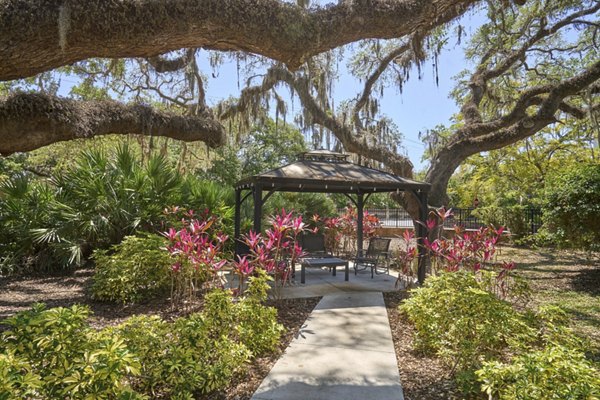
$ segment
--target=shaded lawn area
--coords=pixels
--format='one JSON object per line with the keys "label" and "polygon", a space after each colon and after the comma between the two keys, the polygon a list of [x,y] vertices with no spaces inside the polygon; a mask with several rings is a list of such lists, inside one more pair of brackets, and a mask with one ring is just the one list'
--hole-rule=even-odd
{"label": "shaded lawn area", "polygon": [[534,305],[548,304],[560,306],[571,316],[572,326],[579,335],[589,339],[591,343],[589,355],[595,362],[600,362],[600,254],[550,249],[526,249],[507,247],[503,247],[498,258],[502,260],[514,260],[517,264],[518,273],[527,279],[531,285]]}

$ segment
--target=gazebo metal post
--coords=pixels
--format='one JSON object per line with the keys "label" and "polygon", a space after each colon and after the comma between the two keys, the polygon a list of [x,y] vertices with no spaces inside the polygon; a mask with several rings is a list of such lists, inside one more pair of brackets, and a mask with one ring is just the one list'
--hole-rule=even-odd
{"label": "gazebo metal post", "polygon": [[253,229],[256,233],[260,233],[262,229],[262,207],[263,203],[262,190],[262,186],[257,184],[253,187],[254,207],[254,222]]}
{"label": "gazebo metal post", "polygon": [[357,250],[360,255],[363,249],[363,218],[364,214],[363,212],[364,206],[364,196],[362,193],[358,193],[357,196],[357,204],[356,202],[357,208]]}
{"label": "gazebo metal post", "polygon": [[415,192],[419,203],[419,219],[421,223],[416,223],[417,233],[418,257],[418,280],[419,284],[423,284],[426,276],[427,256],[427,250],[424,244],[424,239],[428,234],[428,230],[426,226],[428,215],[428,205],[427,192],[423,191]]}

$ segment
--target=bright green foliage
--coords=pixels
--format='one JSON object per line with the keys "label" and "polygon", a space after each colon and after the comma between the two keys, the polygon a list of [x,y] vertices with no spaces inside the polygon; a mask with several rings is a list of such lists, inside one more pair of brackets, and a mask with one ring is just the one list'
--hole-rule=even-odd
{"label": "bright green foliage", "polygon": [[289,163],[295,161],[298,154],[308,150],[302,134],[297,128],[281,121],[277,123],[271,119],[267,119],[262,127],[255,127],[243,138],[233,146],[217,150],[218,158],[213,162],[213,166],[207,171],[207,177],[231,186],[235,184],[240,178],[262,173]]}
{"label": "bright green foliage", "polygon": [[26,398],[35,394],[38,389],[42,387],[43,383],[39,375],[33,372],[30,364],[23,358],[15,356],[14,351],[8,351],[0,356],[0,400],[19,399]]}
{"label": "bright green foliage", "polygon": [[87,321],[90,312],[85,307],[57,308],[46,310],[43,305],[36,305],[32,310],[20,313],[6,320],[9,329],[1,335],[0,358],[0,400],[19,400],[27,397],[49,399],[131,399],[156,398],[191,399],[198,395],[216,391],[228,386],[235,374],[242,371],[250,358],[276,349],[283,327],[277,323],[276,310],[261,304],[266,298],[267,276],[263,273],[251,281],[246,297],[234,303],[231,291],[215,290],[205,296],[205,311],[180,318],[170,324],[156,316],[135,316],[118,326],[105,328],[99,332],[91,329]]}
{"label": "bright green foliage", "polygon": [[546,201],[543,207],[545,228],[553,237],[557,243],[564,246],[595,250],[600,250],[600,163],[576,165],[557,174],[549,182],[546,187]]}
{"label": "bright green foliage", "polygon": [[421,350],[438,355],[444,362],[455,370],[467,372],[477,368],[483,361],[497,357],[511,340],[515,340],[520,335],[524,334],[527,330],[521,317],[508,302],[501,300],[486,290],[485,283],[477,279],[474,273],[460,271],[429,277],[424,286],[413,291],[412,296],[400,306],[401,311],[406,313],[416,329],[416,344]]}
{"label": "bright green foliage", "polygon": [[477,208],[472,213],[487,225],[492,225],[496,227],[503,226],[507,227],[511,233],[511,237],[514,239],[518,239],[523,237],[529,232],[529,228],[527,224],[526,214],[528,207],[523,205],[501,206],[486,206]]}
{"label": "bright green foliage", "polygon": [[228,385],[235,373],[243,369],[245,364],[252,356],[274,349],[281,335],[282,327],[277,322],[275,309],[263,306],[259,300],[263,299],[266,276],[261,276],[250,284],[248,297],[234,303],[230,291],[214,290],[205,297],[205,311],[176,320],[173,324],[166,323],[157,317],[147,316],[136,316],[115,328],[109,328],[111,333],[123,337],[128,348],[140,357],[141,369],[141,376],[136,385],[141,391],[155,395],[159,393],[176,398],[189,398],[196,393],[206,393],[221,389]]}
{"label": "bright green foliage", "polygon": [[155,297],[167,292],[171,283],[170,274],[170,266],[172,261],[168,253],[164,249],[165,241],[163,237],[153,234],[146,234],[138,236],[128,236],[119,244],[112,247],[110,251],[98,250],[94,253],[96,267],[92,289],[93,298],[124,303],[137,302]]}
{"label": "bright green foliage", "polygon": [[517,354],[510,362],[490,361],[484,363],[482,368],[476,372],[478,379],[482,384],[482,390],[489,395],[502,400],[523,400],[552,399],[561,400],[592,399],[600,397],[600,372],[584,355],[584,344],[566,325],[568,321],[567,313],[553,305],[539,308],[532,323],[538,328],[538,337],[533,347],[523,342],[523,348],[515,349]]}
{"label": "bright green foliage", "polygon": [[75,305],[69,308],[57,308],[46,310],[43,305],[36,305],[32,310],[20,313],[6,320],[9,329],[3,333],[0,360],[0,379],[0,399],[22,399],[22,396],[35,391],[41,399],[88,399],[141,398],[132,391],[126,377],[139,374],[139,362],[119,337],[109,337],[99,334],[91,328],[87,322],[89,312],[87,308]]}
{"label": "bright green foliage", "polygon": [[302,215],[305,220],[309,220],[315,214],[323,216],[333,215],[337,214],[337,208],[332,198],[326,194],[320,193],[292,193],[283,192],[279,193],[275,193],[264,206],[264,215],[275,215],[283,209]]}
{"label": "bright green foliage", "polygon": [[283,328],[277,321],[277,313],[275,308],[261,305],[267,298],[267,291],[270,287],[267,283],[268,277],[265,271],[257,268],[256,272],[258,275],[250,278],[248,287],[245,293],[245,297],[236,305],[236,309],[237,329],[240,340],[251,351],[253,355],[261,355],[273,350],[276,346],[280,338]]}
{"label": "bright green foliage", "polygon": [[500,300],[487,290],[486,276],[479,280],[476,274],[465,272],[452,272],[430,277],[422,288],[416,289],[411,297],[400,306],[416,327],[415,345],[422,350],[437,355],[456,373],[456,379],[465,391],[473,393],[479,389],[488,393],[491,399],[521,400],[554,399],[596,399],[600,393],[600,373],[591,362],[586,360],[583,350],[586,344],[567,327],[568,315],[558,307],[550,306],[542,307],[535,312],[518,312],[510,303]]}
{"label": "bright green foliage", "polygon": [[496,361],[486,362],[477,374],[483,384],[481,388],[494,397],[503,400],[529,400],[546,399],[565,400],[594,399],[600,397],[600,371],[594,368],[590,361],[586,360],[583,352],[552,343],[545,348],[520,355],[507,364]]}
{"label": "bright green foliage", "polygon": [[506,147],[470,157],[459,168],[450,180],[448,190],[451,205],[455,207],[472,207],[475,197],[479,200],[480,207],[508,207],[516,205],[530,205],[538,207],[542,205],[545,197],[544,186],[550,176],[565,169],[565,167],[593,160],[593,149],[596,139],[589,134],[595,129],[589,127],[585,128],[578,126],[574,120],[567,119],[564,125],[558,125],[562,129],[548,128],[531,138]]}

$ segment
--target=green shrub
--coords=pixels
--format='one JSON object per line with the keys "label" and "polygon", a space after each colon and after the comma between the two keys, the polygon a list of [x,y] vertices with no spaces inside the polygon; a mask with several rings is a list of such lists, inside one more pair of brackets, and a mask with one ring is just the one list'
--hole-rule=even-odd
{"label": "green shrub", "polygon": [[501,300],[486,290],[486,284],[480,280],[473,273],[458,271],[430,277],[425,281],[424,286],[413,291],[411,296],[399,307],[414,324],[416,329],[415,341],[418,348],[428,353],[436,354],[448,365],[457,371],[468,373],[479,367],[484,360],[493,359],[499,356],[510,341],[514,340],[528,331],[523,320],[508,302]]}
{"label": "green shrub", "polygon": [[4,354],[0,354],[0,399],[4,400],[13,399],[20,399],[35,395],[40,388],[42,387],[43,383],[40,376],[33,371],[31,366],[25,359],[15,356],[14,351],[8,351]]}
{"label": "green shrub", "polygon": [[133,379],[133,385],[143,392],[154,393],[157,388],[163,386],[163,380],[161,363],[166,353],[168,345],[171,343],[173,338],[171,325],[164,321],[159,316],[149,316],[141,315],[131,317],[117,327],[110,327],[103,330],[101,334],[108,337],[117,336],[122,338],[127,347],[132,353],[137,355],[140,361],[140,376]]}
{"label": "green shrub", "polygon": [[[141,398],[130,389],[126,376],[139,374],[139,363],[119,337],[107,337],[99,334],[88,326],[87,319],[89,313],[88,309],[80,306],[62,307],[46,310],[43,305],[37,305],[31,310],[20,313],[6,320],[9,329],[2,334],[0,382],[0,399],[20,399],[25,395],[36,392],[35,398],[54,399],[64,398],[77,399],[86,399]],[[16,378],[16,373],[20,373],[22,378]]]}
{"label": "green shrub", "polygon": [[577,164],[548,179],[546,186],[546,198],[543,208],[544,229],[553,235],[555,242],[562,246],[594,250],[600,250],[600,164]]}
{"label": "green shrub", "polygon": [[267,291],[269,287],[266,279],[270,279],[263,270],[257,270],[258,275],[250,278],[248,288],[244,295],[246,295],[236,306],[237,331],[241,342],[251,351],[253,355],[261,355],[275,348],[280,339],[283,328],[277,321],[277,312],[275,308],[271,307],[266,307],[262,304],[267,298]]}
{"label": "green shrub", "polygon": [[248,360],[254,355],[263,353],[275,348],[280,338],[282,327],[276,322],[276,309],[264,307],[259,301],[266,299],[266,275],[253,280],[248,289],[248,296],[238,302],[234,302],[230,291],[214,290],[205,296],[205,308],[203,312],[180,318],[172,324],[166,323],[157,317],[137,316],[114,328],[110,328],[111,332],[123,338],[129,349],[140,357],[141,369],[141,376],[134,385],[141,391],[156,394],[160,393],[173,398],[191,398],[194,394],[212,392],[226,387],[237,372],[241,371]]}
{"label": "green shrub", "polygon": [[473,214],[483,222],[488,225],[492,225],[496,227],[503,226],[507,227],[511,234],[511,238],[514,240],[518,240],[526,236],[529,232],[529,228],[526,217],[529,206],[522,205],[504,206],[493,206],[481,207],[474,210]]}
{"label": "green shrub", "polygon": [[498,206],[493,205],[491,206],[477,207],[472,211],[472,215],[476,217],[486,225],[491,225],[495,227],[506,226],[503,213],[502,208]]}
{"label": "green shrub", "polygon": [[206,393],[221,389],[229,384],[234,374],[240,370],[250,358],[250,354],[244,345],[235,341],[231,335],[225,335],[215,338],[211,337],[215,327],[209,325],[204,314],[200,313],[179,319],[172,324],[168,324],[157,317],[139,316],[133,318],[113,329],[118,335],[123,337],[128,347],[140,357],[141,368],[141,378],[134,384],[142,391],[155,394],[160,394],[190,398],[195,393]]}
{"label": "green shrub", "polygon": [[531,341],[517,342],[510,352],[516,355],[509,362],[487,361],[476,373],[484,391],[491,397],[506,400],[553,399],[559,400],[580,399],[597,399],[600,395],[600,371],[585,356],[586,341],[576,336],[568,326],[568,314],[557,306],[542,306],[530,321],[537,334],[533,336]]}
{"label": "green shrub", "polygon": [[124,303],[142,301],[166,293],[170,285],[170,266],[172,261],[169,255],[163,248],[166,244],[165,240],[160,236],[152,234],[146,234],[139,236],[128,236],[119,244],[112,247],[110,251],[99,250],[94,253],[96,268],[92,290],[93,298]]}
{"label": "green shrub", "polygon": [[32,310],[20,313],[6,320],[7,329],[0,338],[0,400],[14,400],[26,398],[61,399],[129,399],[156,398],[191,399],[198,395],[220,390],[229,385],[235,374],[243,370],[251,356],[276,349],[283,327],[276,322],[276,309],[264,307],[260,302],[266,299],[267,275],[261,274],[250,282],[247,297],[235,303],[230,291],[214,290],[205,297],[205,310],[168,323],[156,316],[134,316],[118,326],[95,331],[88,324],[89,311],[86,307],[56,308],[46,310],[43,305],[36,305]]}

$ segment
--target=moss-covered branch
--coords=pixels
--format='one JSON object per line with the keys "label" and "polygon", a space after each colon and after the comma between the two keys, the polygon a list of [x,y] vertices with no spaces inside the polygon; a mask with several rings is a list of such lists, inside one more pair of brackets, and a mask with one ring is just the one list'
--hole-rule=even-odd
{"label": "moss-covered branch", "polygon": [[41,94],[18,94],[0,100],[0,154],[5,155],[17,152],[28,151],[60,141],[110,134],[135,134],[163,136],[185,141],[202,141],[213,148],[222,145],[226,142],[225,132],[221,124],[213,119],[209,113],[198,116],[185,116],[161,111],[145,105],[127,105],[112,101],[77,101]]}
{"label": "moss-covered branch", "polygon": [[395,38],[404,36],[418,30],[425,31],[449,21],[464,13],[476,0],[365,0],[341,1],[334,5],[306,8],[278,0],[162,0],[83,1],[77,0],[0,0],[0,81],[26,77],[92,57],[116,58],[131,57],[151,57],[181,48],[202,48],[220,50],[239,50],[263,55],[286,64],[292,70],[298,68],[308,57],[364,38]]}

